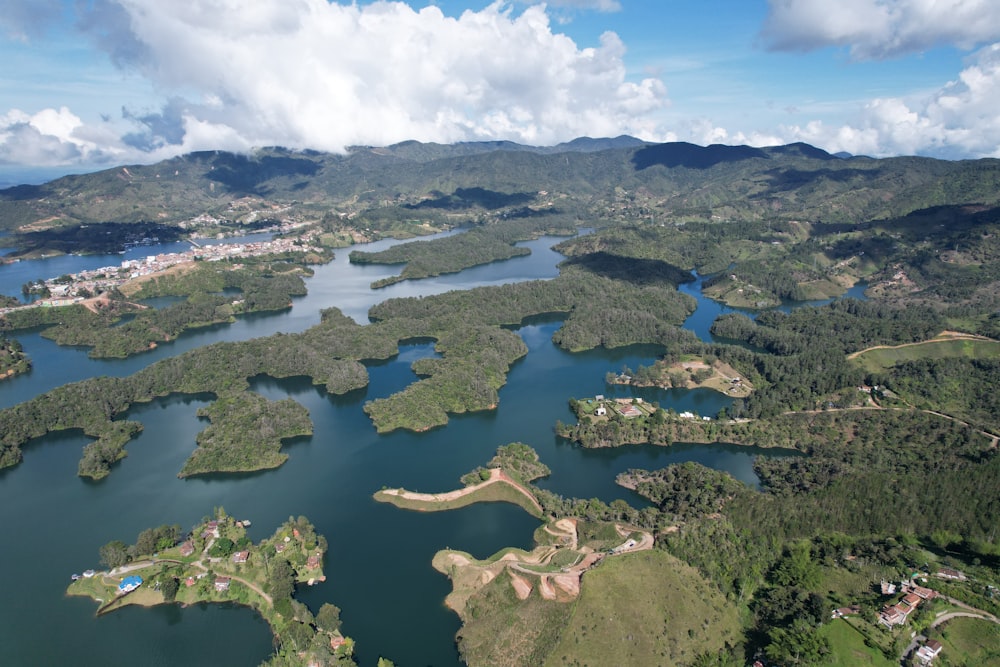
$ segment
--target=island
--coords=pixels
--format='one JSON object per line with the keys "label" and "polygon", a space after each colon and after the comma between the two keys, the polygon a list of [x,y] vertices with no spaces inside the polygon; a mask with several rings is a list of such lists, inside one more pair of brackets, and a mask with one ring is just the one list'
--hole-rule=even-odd
{"label": "island", "polygon": [[322,567],[328,544],[305,517],[290,518],[269,537],[255,544],[246,533],[250,520],[236,520],[217,507],[211,519],[206,518],[184,536],[178,526],[162,526],[142,531],[132,546],[116,540],[101,547],[99,557],[108,570],[89,569],[73,576],[67,594],[90,597],[99,603],[98,616],[132,605],[147,606],[174,604],[236,603],[254,609],[268,622],[275,637],[276,653],[269,662],[274,665],[353,665],[354,642],[341,633],[340,610],[330,603],[324,604],[314,616],[307,607],[294,599],[296,585],[314,585],[326,580]]}
{"label": "island", "polygon": [[24,352],[23,348],[19,342],[15,339],[0,335],[0,379],[8,379],[20,374],[28,372],[31,368],[31,362]]}

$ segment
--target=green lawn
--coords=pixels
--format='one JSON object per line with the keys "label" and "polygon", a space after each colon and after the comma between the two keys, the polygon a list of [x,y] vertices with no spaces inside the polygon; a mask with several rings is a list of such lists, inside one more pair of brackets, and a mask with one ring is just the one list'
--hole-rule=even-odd
{"label": "green lawn", "polygon": [[[821,627],[820,633],[830,641],[832,654],[828,663],[829,667],[894,667],[898,666],[898,661],[889,660],[879,650],[866,646],[864,636],[853,628],[850,623],[860,624],[864,622],[854,619],[850,621],[842,619],[835,619]],[[872,627],[870,631],[874,633],[876,629]]]}

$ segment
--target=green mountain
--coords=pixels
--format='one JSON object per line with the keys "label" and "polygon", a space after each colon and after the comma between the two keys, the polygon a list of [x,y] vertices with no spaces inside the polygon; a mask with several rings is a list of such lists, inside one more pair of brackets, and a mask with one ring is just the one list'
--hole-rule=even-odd
{"label": "green mountain", "polygon": [[797,220],[855,223],[898,216],[935,205],[994,204],[1000,199],[1000,160],[946,161],[914,157],[889,158],[837,157],[804,143],[765,148],[715,145],[704,147],[686,143],[647,144],[629,136],[610,139],[578,139],[555,147],[539,148],[504,142],[441,144],[406,142],[386,147],[356,147],[343,155],[269,148],[246,155],[215,151],[193,153],[150,165],[130,165],[82,175],[67,176],[38,186],[21,186],[0,190],[0,228],[11,230],[86,223],[147,221],[174,224],[203,214],[232,219],[234,206],[244,199],[318,218],[330,212],[349,214],[453,198],[456,192],[478,188],[528,201],[544,190],[582,218],[632,217],[660,223],[694,220]]}

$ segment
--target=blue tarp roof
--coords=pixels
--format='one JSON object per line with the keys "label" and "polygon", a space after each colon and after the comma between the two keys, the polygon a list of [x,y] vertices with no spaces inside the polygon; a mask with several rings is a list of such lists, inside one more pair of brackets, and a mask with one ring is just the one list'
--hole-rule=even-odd
{"label": "blue tarp roof", "polygon": [[123,579],[119,586],[120,589],[124,589],[131,586],[137,586],[142,585],[143,581],[141,577],[136,575],[132,575],[127,577]]}

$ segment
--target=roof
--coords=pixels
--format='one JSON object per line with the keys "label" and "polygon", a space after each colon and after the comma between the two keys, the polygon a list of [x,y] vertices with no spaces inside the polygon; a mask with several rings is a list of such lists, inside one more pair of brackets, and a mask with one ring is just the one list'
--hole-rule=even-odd
{"label": "roof", "polygon": [[938,640],[931,639],[926,642],[926,646],[932,650],[932,651],[936,651],[940,650],[943,646]]}

